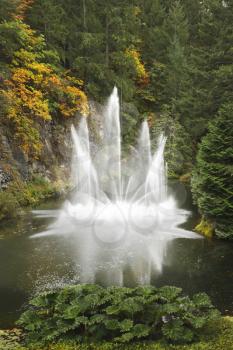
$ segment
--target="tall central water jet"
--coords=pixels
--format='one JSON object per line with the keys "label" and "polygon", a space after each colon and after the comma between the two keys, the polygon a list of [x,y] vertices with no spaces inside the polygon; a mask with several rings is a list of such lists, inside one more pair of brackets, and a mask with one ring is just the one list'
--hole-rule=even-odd
{"label": "tall central water jet", "polygon": [[112,94],[109,99],[105,112],[104,119],[104,154],[106,158],[106,163],[100,165],[104,170],[108,170],[109,175],[109,187],[108,191],[114,197],[120,199],[122,192],[121,184],[122,186],[121,177],[121,141],[120,118],[120,113],[119,100],[117,90],[117,88],[115,87]]}
{"label": "tall central water jet", "polygon": [[164,152],[166,139],[162,134],[158,140],[156,151],[152,156],[149,129],[147,121],[143,122],[138,141],[137,149],[132,157],[122,163],[121,147],[120,110],[117,90],[115,87],[109,99],[103,115],[101,141],[96,147],[97,151],[93,154],[90,146],[89,135],[86,118],[82,118],[77,131],[72,126],[73,151],[72,172],[75,189],[72,199],[66,202],[60,211],[34,211],[38,217],[56,217],[55,221],[49,226],[47,231],[37,234],[31,237],[41,237],[51,235],[59,235],[66,236],[72,242],[72,254],[80,267],[80,281],[85,282],[95,282],[99,280],[107,284],[124,284],[124,273],[131,273],[136,283],[150,283],[151,275],[155,272],[161,272],[168,242],[178,237],[189,238],[198,238],[196,234],[178,227],[185,222],[189,213],[177,207],[175,199],[167,191],[166,167],[164,160]]}

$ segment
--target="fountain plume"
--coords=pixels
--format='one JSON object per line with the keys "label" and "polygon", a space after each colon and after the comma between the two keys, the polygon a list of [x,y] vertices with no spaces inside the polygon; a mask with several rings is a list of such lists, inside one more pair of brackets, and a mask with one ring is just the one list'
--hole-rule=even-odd
{"label": "fountain plume", "polygon": [[162,269],[168,243],[177,238],[198,238],[195,233],[179,228],[186,220],[189,214],[186,210],[179,209],[174,198],[167,192],[167,171],[164,159],[164,151],[167,139],[163,135],[159,136],[156,152],[152,155],[149,129],[147,121],[143,122],[138,141],[136,159],[133,170],[128,174],[122,168],[120,116],[120,110],[117,90],[115,87],[108,101],[103,118],[103,134],[100,148],[93,158],[91,154],[89,135],[86,118],[82,117],[77,131],[72,125],[71,131],[73,142],[73,153],[72,170],[75,192],[72,199],[66,202],[60,211],[34,211],[38,217],[56,217],[55,221],[50,225],[46,231],[32,236],[37,237],[53,235],[67,236],[72,242],[72,248],[81,247],[77,253],[77,259],[82,271],[80,278],[83,282],[97,282],[100,271],[105,277],[105,283],[122,285],[124,281],[124,271],[128,267],[134,276],[136,283],[148,284],[154,271],[159,273]]}

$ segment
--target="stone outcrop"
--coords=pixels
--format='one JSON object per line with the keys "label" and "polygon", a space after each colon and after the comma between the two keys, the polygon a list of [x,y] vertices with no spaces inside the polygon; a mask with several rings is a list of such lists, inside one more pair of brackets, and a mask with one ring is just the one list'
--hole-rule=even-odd
{"label": "stone outcrop", "polygon": [[54,181],[66,178],[69,176],[71,152],[72,147],[70,137],[70,127],[72,123],[77,124],[80,117],[76,117],[71,120],[66,121],[61,124],[52,122],[46,125],[41,131],[41,138],[43,146],[39,159],[29,159],[15,143],[14,139],[7,129],[2,127],[0,129],[0,190],[3,190],[7,188],[9,183],[17,179],[24,181],[30,181],[35,176],[45,177],[49,181]]}

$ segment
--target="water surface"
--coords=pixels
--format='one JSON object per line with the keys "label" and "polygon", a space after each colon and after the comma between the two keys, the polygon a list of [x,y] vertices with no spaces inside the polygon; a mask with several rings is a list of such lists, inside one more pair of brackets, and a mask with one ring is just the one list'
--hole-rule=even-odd
{"label": "water surface", "polygon": [[[81,268],[78,263],[79,249],[69,237],[57,236],[43,237],[39,239],[28,239],[31,234],[45,230],[51,219],[37,219],[29,212],[11,225],[4,223],[0,227],[0,328],[11,327],[26,305],[28,298],[43,290],[79,282]],[[167,252],[162,273],[153,275],[152,282],[155,286],[172,285],[182,287],[185,293],[191,294],[202,291],[208,293],[217,307],[225,314],[233,314],[233,294],[232,290],[233,282],[233,244],[229,242],[203,239],[198,240],[182,239],[176,239],[168,245]],[[59,208],[60,204],[56,201],[41,205],[40,209]],[[184,227],[191,230],[196,219],[195,211]],[[123,275],[127,285],[133,285],[130,273],[126,270]],[[100,270],[99,282],[103,282]]]}

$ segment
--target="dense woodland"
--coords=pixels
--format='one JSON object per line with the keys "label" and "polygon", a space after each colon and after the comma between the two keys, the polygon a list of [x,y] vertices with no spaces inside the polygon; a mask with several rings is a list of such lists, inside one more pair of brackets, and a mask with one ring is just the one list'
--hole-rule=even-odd
{"label": "dense woodland", "polygon": [[233,0],[182,0],[178,1],[164,0],[13,0],[0,0],[0,129],[15,146],[21,150],[28,162],[42,157],[43,145],[41,134],[45,125],[62,124],[69,118],[73,118],[77,112],[88,115],[88,101],[96,101],[102,103],[110,93],[114,85],[118,86],[121,101],[123,130],[123,140],[126,145],[133,142],[141,121],[147,117],[150,125],[151,134],[155,136],[162,130],[168,137],[166,155],[169,167],[169,176],[191,184],[194,199],[203,218],[198,229],[210,235],[214,232],[220,238],[233,238],[233,64]]}

